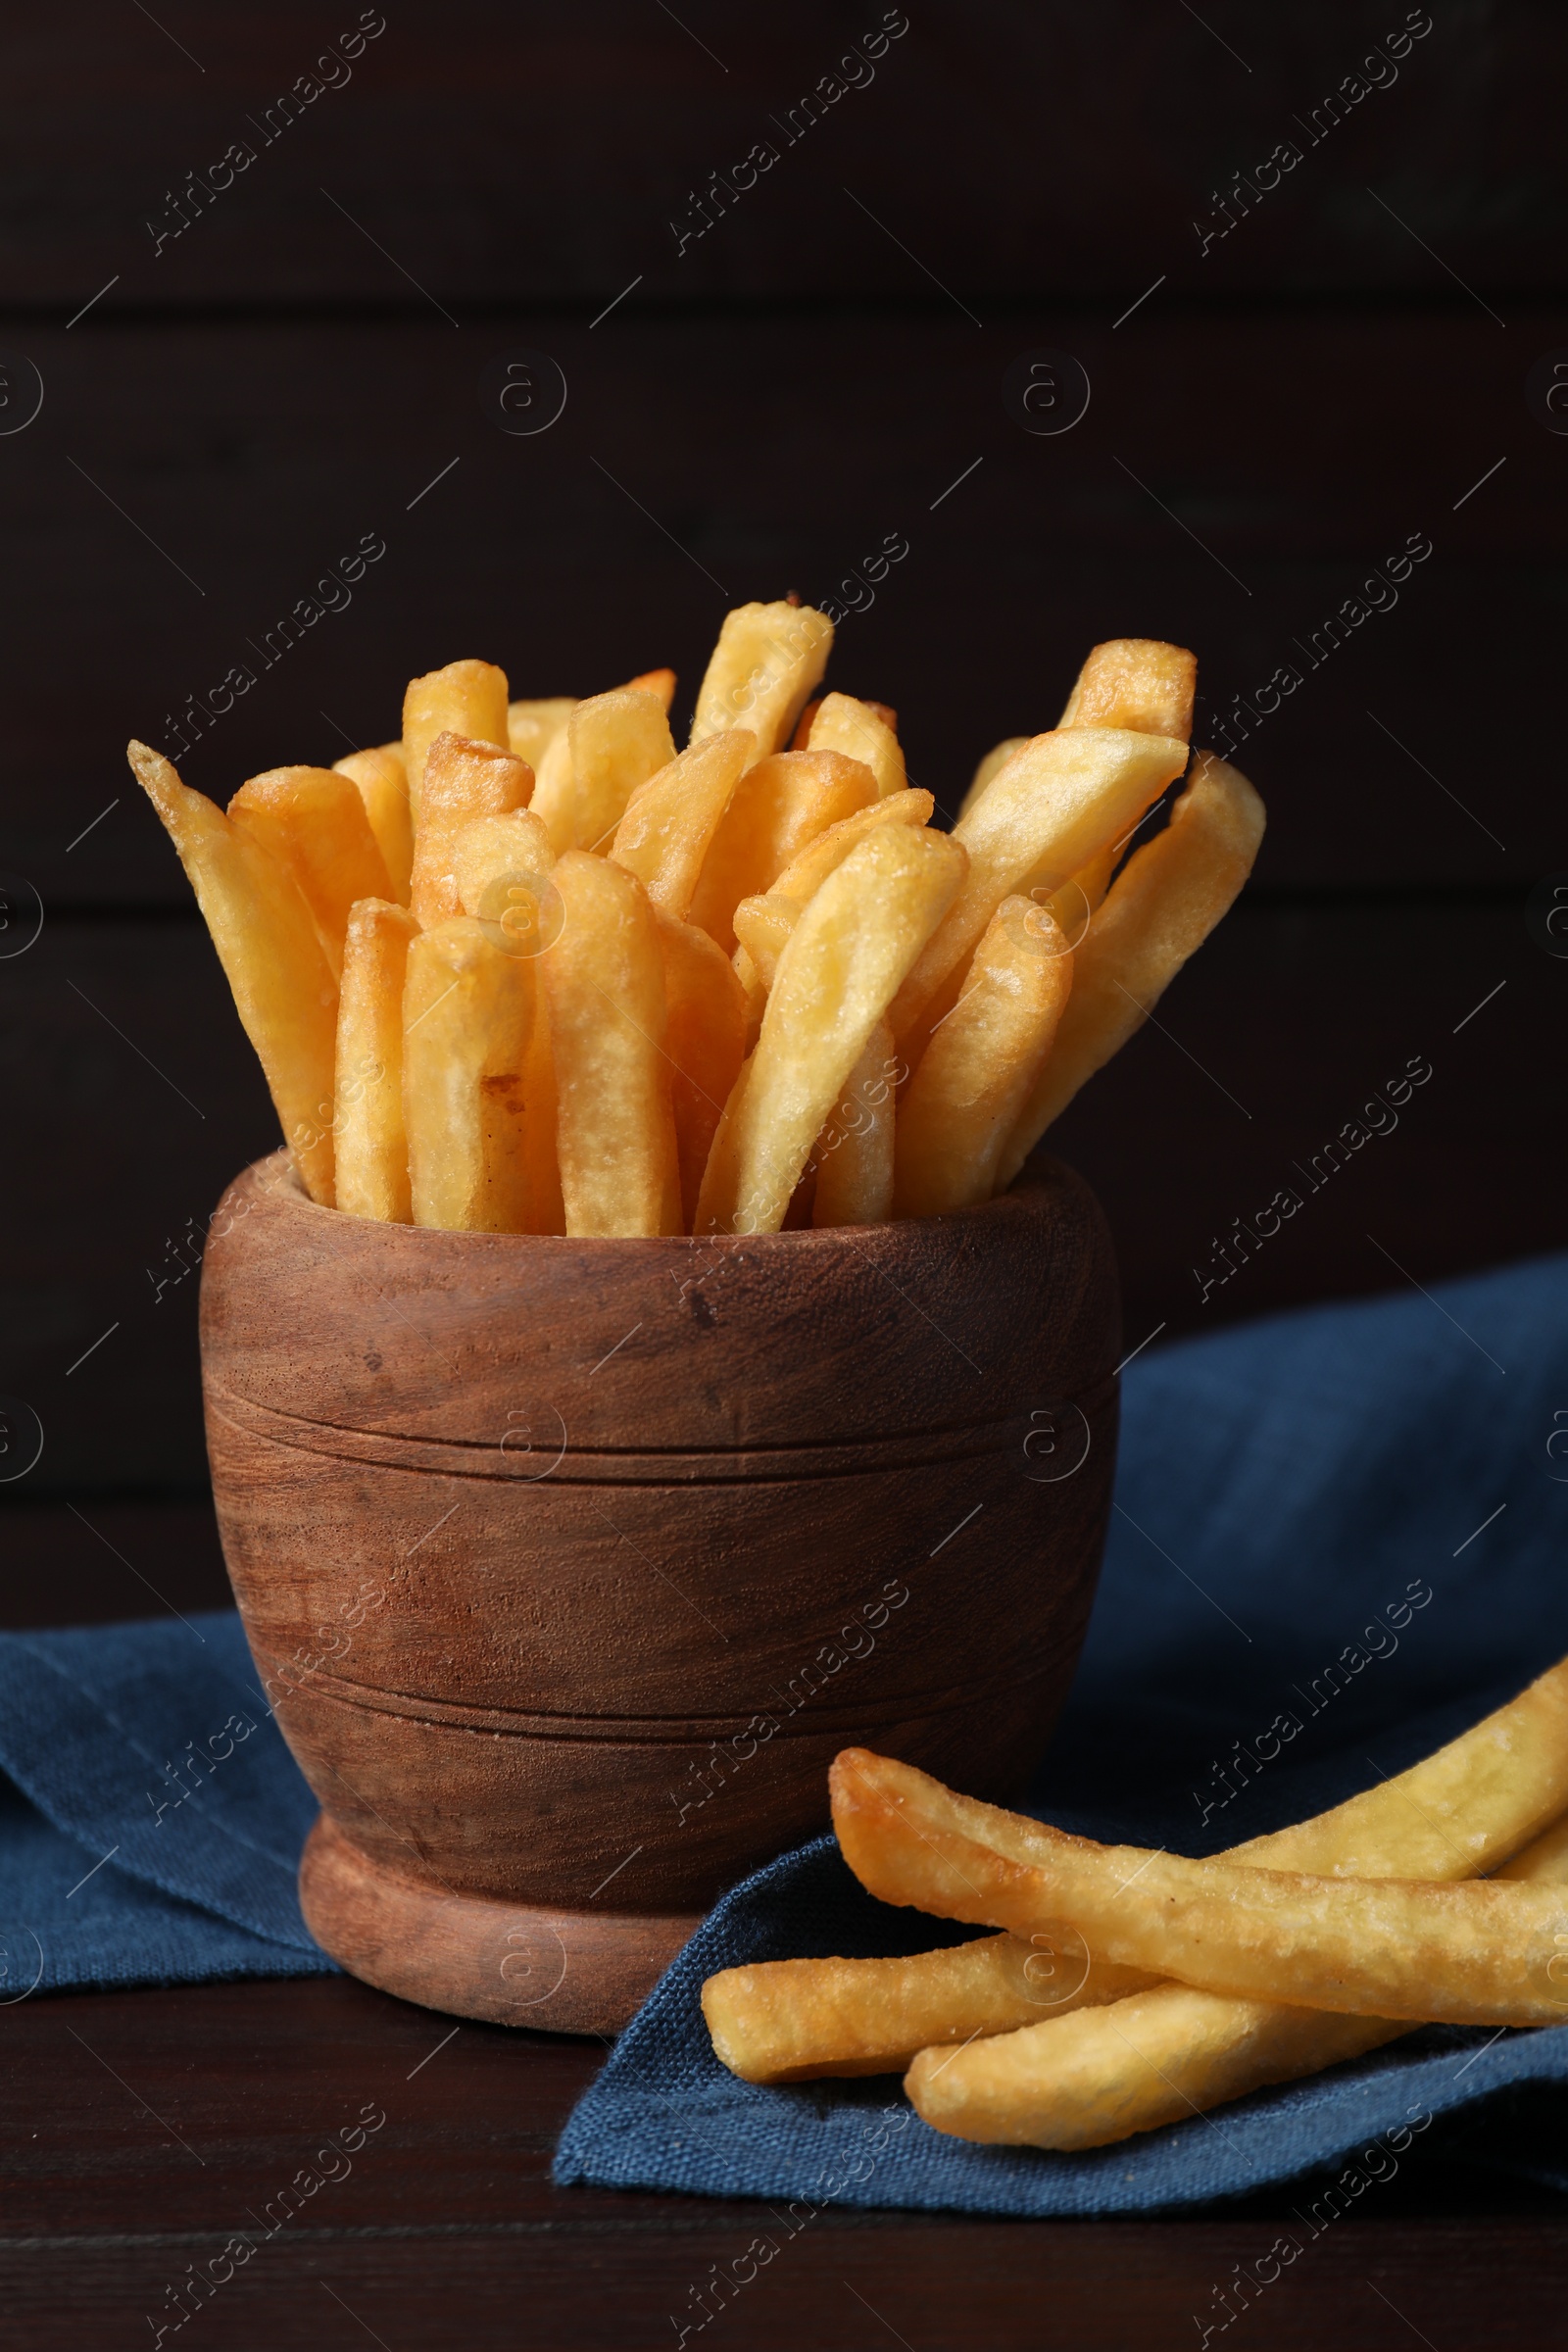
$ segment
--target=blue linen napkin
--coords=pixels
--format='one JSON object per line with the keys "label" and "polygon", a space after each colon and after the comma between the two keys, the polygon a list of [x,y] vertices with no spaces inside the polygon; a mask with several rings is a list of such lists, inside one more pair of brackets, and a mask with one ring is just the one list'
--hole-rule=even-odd
{"label": "blue linen napkin", "polygon": [[336,1973],[304,1925],[295,1890],[299,1854],[317,1808],[262,1695],[236,1612],[222,1610],[195,1618],[0,1637],[0,1764],[11,1783],[0,1782],[0,2005],[31,1991]]}
{"label": "blue linen napkin", "polygon": [[[1125,1374],[1123,1441],[1103,1581],[1073,1696],[1030,1800],[1036,1812],[1081,1833],[1199,1853],[1215,1851],[1336,1803],[1440,1745],[1568,1651],[1568,1255],[1444,1287],[1259,1321],[1142,1356]],[[1443,2144],[1568,2191],[1568,2000],[1564,2028],[1496,2035],[1428,2028],[1358,2062],[1081,2156],[971,2145],[936,2133],[912,2115],[894,2077],[762,2088],[738,2082],[713,2058],[697,2000],[707,1975],[743,1962],[809,1954],[906,1953],[976,1934],[874,1901],[824,1838],[767,1866],[725,1898],[662,1981],[568,2121],[556,2157],[557,2180],[769,2199],[780,2243],[830,2203],[1046,2216],[1126,2214],[1245,2194],[1334,2165],[1339,2179],[1300,2218],[1299,2243],[1396,2171],[1406,2150]]]}

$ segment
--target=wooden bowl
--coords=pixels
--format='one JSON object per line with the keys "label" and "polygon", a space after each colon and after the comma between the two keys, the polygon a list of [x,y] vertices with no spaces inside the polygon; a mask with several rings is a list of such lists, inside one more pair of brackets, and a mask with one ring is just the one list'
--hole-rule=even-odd
{"label": "wooden bowl", "polygon": [[209,1453],[226,1560],[255,1660],[281,1729],[322,1807],[301,1868],[304,1913],[319,1942],[352,1973],[405,1997],[463,2015],[577,2033],[617,2030],[727,1884],[825,1825],[828,1761],[853,1742],[908,1759],[978,1794],[1015,1793],[1044,1748],[1075,1666],[1098,1575],[1114,1457],[1118,1312],[1113,1255],[1099,1205],[1080,1178],[1050,1161],[990,1205],[931,1220],[726,1240],[574,1240],[437,1231],[363,1220],[310,1203],[280,1152],[235,1180],[215,1215],[202,1280],[202,1350]]}

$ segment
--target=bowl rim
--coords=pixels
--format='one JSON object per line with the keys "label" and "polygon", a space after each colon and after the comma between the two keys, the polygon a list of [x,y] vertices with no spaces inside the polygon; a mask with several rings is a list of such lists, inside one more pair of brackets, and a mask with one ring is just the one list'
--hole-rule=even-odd
{"label": "bowl rim", "polygon": [[859,1226],[806,1227],[769,1233],[653,1236],[564,1236],[434,1227],[366,1217],[313,1200],[305,1188],[288,1145],[281,1145],[240,1169],[224,1188],[213,1216],[215,1223],[230,1194],[247,1180],[290,1210],[343,1222],[346,1226],[405,1237],[422,1237],[412,1246],[521,1247],[532,1251],[543,1246],[597,1250],[661,1250],[690,1253],[694,1249],[840,1250],[856,1247],[858,1240],[936,1234],[1021,1211],[1041,1211],[1077,1196],[1103,1218],[1097,1194],[1077,1169],[1052,1154],[1033,1155],[1006,1191],[983,1202],[930,1216],[897,1218]]}

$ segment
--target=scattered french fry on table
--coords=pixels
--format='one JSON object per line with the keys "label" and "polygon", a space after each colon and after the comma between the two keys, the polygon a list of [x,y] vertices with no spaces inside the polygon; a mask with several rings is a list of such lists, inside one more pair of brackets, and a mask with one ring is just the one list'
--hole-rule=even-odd
{"label": "scattered french fry on table", "polygon": [[[927,2122],[957,2136],[1068,2150],[1106,2144],[1365,2052],[1409,2031],[1412,2019],[1304,2007],[1293,1976],[1290,2002],[1240,1997],[1169,1981],[1165,1944],[1152,1969],[1110,1957],[1071,1912],[1022,1936],[1006,1934],[896,1961],[826,1959],[759,1964],[710,1978],[702,1998],[716,2051],[731,2070],[756,2082],[908,2069],[907,2089]],[[1184,1870],[1228,1872],[1264,1889],[1301,1884],[1331,1900],[1371,1880],[1373,1899],[1399,1907],[1422,1881],[1429,1895],[1508,1900],[1500,1882],[1568,1885],[1568,1660],[1433,1755],[1323,1814]],[[847,1859],[882,1898],[973,1919],[987,1875],[1001,1872],[1016,1894],[1037,1884],[1043,1861],[1066,1853],[1079,1862],[1113,1906],[1170,1915],[1119,1851],[1065,1838],[1039,1823],[957,1797],[909,1768],[851,1750],[833,1768],[834,1816]],[[1554,1933],[1535,1955],[1512,1955],[1538,2012],[1568,1995],[1552,1979]],[[1226,1943],[1248,1937],[1246,1923],[1227,1911],[1214,1930],[1212,1974]],[[1423,1979],[1424,2014],[1439,2014],[1444,1983],[1437,1970]],[[1492,1887],[1452,1885],[1491,1872]]]}

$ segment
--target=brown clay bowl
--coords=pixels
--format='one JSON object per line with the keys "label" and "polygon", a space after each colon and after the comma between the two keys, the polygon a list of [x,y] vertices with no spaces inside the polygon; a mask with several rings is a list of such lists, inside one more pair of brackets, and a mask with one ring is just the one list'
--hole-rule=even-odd
{"label": "brown clay bowl", "polygon": [[227,1564],[254,1656],[282,1731],[322,1807],[301,1868],[304,1913],[320,1943],[354,1974],[400,1995],[459,2014],[575,2033],[616,2030],[727,1884],[826,1824],[826,1767],[840,1746],[864,1742],[985,1795],[1015,1793],[1042,1751],[1073,1673],[1098,1576],[1114,1455],[1118,1313],[1113,1252],[1095,1198],[1070,1170],[1048,1161],[994,1203],[937,1219],[721,1241],[567,1239],[447,1232],[367,1221],[311,1204],[279,1152],[235,1180],[215,1216],[202,1281],[202,1349],[209,1451]]}

